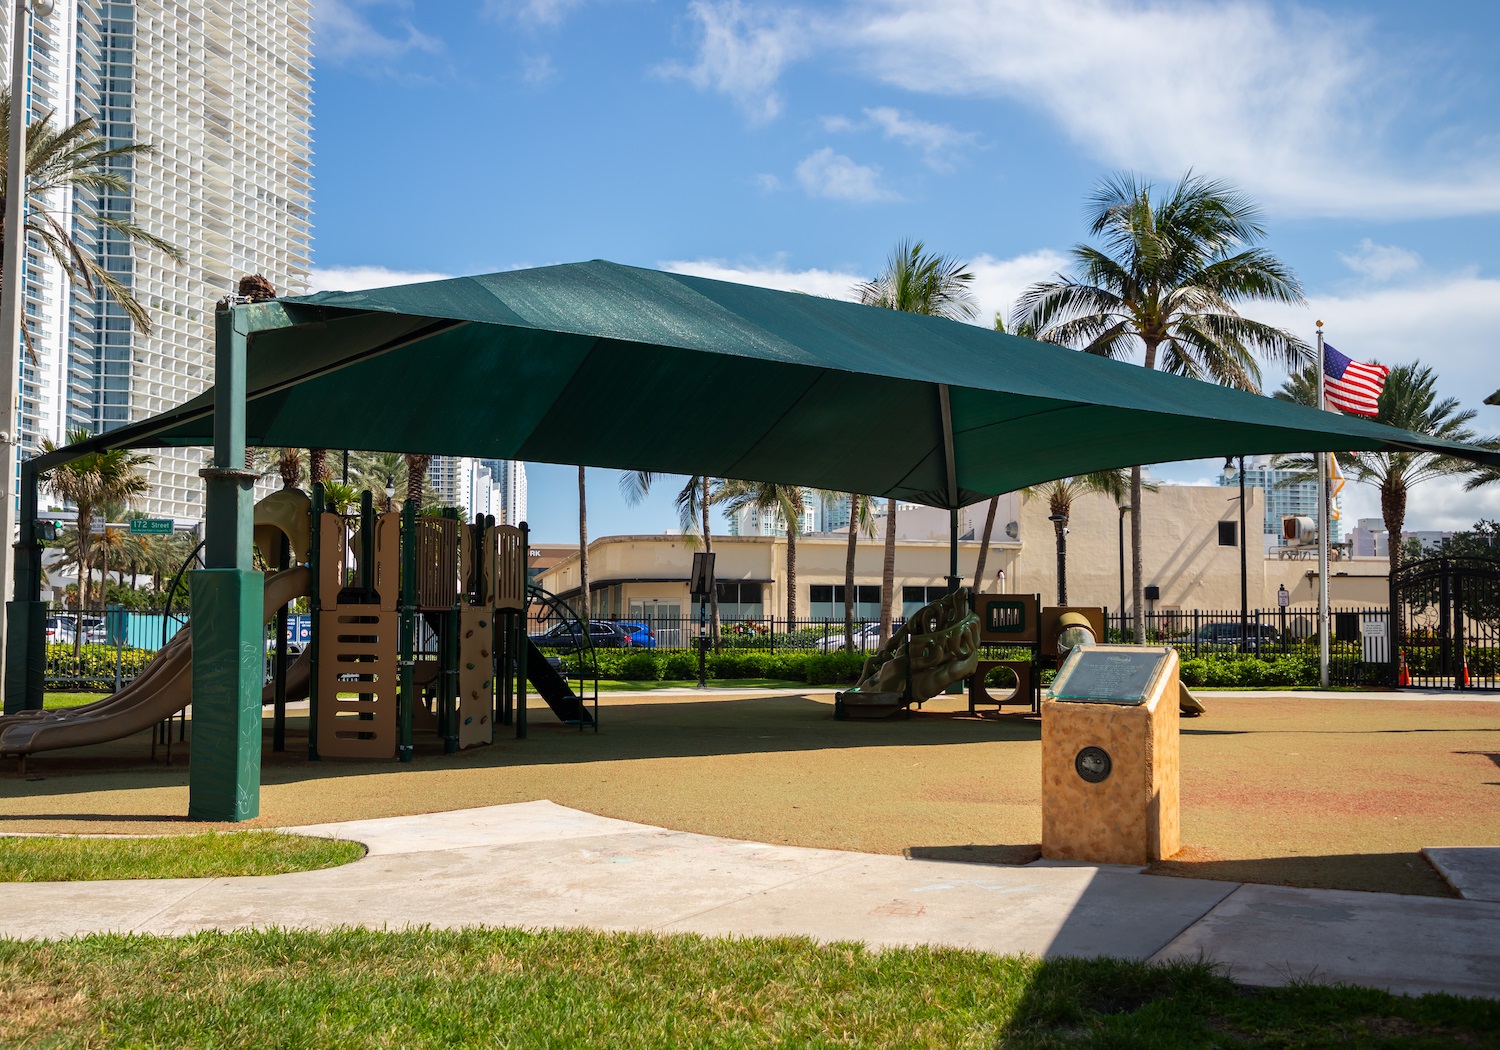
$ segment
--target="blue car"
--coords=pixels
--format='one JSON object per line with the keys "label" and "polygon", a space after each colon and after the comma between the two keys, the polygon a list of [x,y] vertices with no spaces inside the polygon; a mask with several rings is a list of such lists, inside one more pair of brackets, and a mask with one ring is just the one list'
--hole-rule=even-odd
{"label": "blue car", "polygon": [[657,640],[649,624],[642,622],[627,622],[621,621],[618,625],[629,633],[632,645],[637,647],[652,648],[657,648]]}

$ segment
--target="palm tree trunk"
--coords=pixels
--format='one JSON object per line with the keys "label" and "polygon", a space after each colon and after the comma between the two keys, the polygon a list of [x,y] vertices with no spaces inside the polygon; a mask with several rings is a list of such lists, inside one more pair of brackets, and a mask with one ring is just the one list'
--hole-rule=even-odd
{"label": "palm tree trunk", "polygon": [[[705,553],[712,553],[712,544],[710,526],[710,506],[711,478],[705,474],[701,479],[702,522],[701,527]],[[721,627],[717,582],[715,582],[709,597],[710,611],[710,633],[714,652],[719,650]]]}
{"label": "palm tree trunk", "polygon": [[880,642],[883,647],[891,636],[893,617],[896,541],[896,521],[897,501],[893,496],[887,500],[887,519],[882,579]]}
{"label": "palm tree trunk", "polygon": [[855,571],[858,533],[865,497],[857,494],[851,494],[849,533],[847,545],[845,583],[845,643],[846,651],[852,651],[854,644]]}
{"label": "palm tree trunk", "polygon": [[800,530],[800,521],[790,518],[787,524],[787,608],[788,632],[794,631],[797,611],[796,548],[797,534]]}
{"label": "palm tree trunk", "polygon": [[998,494],[990,499],[981,539],[981,543],[976,565],[973,583],[973,588],[975,595],[982,591],[989,547],[991,542],[993,527],[997,512],[998,504]]}
{"label": "palm tree trunk", "polygon": [[1142,545],[1142,467],[1136,466],[1131,468],[1131,523],[1132,625],[1134,630],[1133,639],[1136,644],[1145,644],[1144,595]]}
{"label": "palm tree trunk", "polygon": [[322,448],[309,449],[309,469],[311,482],[328,482],[331,478],[327,463],[327,450]]}
{"label": "palm tree trunk", "polygon": [[1068,605],[1066,571],[1066,535],[1064,523],[1060,521],[1054,521],[1057,566],[1057,583],[1058,605],[1063,606]]}
{"label": "palm tree trunk", "polygon": [[1405,481],[1393,469],[1381,483],[1381,502],[1382,518],[1387,530],[1388,542],[1388,561],[1390,577],[1393,581],[1401,565],[1402,555],[1401,547],[1407,496]]}
{"label": "palm tree trunk", "polygon": [[421,510],[423,503],[423,489],[426,475],[431,463],[432,456],[423,454],[407,454],[405,458],[408,476],[406,500],[414,505],[417,511]]}
{"label": "palm tree trunk", "polygon": [[592,618],[588,557],[588,540],[586,494],[586,468],[580,464],[578,468],[579,521],[579,548],[581,615],[587,632],[587,621]]}

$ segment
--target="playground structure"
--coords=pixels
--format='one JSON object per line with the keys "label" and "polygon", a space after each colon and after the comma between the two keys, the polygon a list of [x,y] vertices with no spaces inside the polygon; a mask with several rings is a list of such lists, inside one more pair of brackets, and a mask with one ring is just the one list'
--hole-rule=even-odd
{"label": "playground structure", "polygon": [[[278,620],[272,678],[262,689],[261,703],[273,705],[273,750],[283,748],[287,700],[309,699],[309,758],[413,759],[415,732],[435,732],[446,754],[495,740],[497,725],[514,725],[517,737],[527,736],[527,685],[531,685],[564,724],[597,727],[597,682],[591,710],[585,705],[582,668],[576,690],[526,638],[527,604],[541,602],[554,614],[573,615],[564,603],[526,583],[527,526],[498,525],[488,516],[464,523],[452,509],[441,516],[420,516],[412,511],[376,513],[367,491],[355,516],[346,517],[325,506],[321,484],[309,496],[298,489],[281,490],[255,504],[253,541],[269,571],[264,577],[262,620]],[[193,702],[193,637],[191,625],[178,631],[132,683],[96,703],[55,711],[28,710],[0,718],[0,755],[24,757],[36,752],[93,744],[128,736],[169,720]],[[286,659],[285,611],[297,599],[307,599],[313,619],[312,642],[292,663]]]}

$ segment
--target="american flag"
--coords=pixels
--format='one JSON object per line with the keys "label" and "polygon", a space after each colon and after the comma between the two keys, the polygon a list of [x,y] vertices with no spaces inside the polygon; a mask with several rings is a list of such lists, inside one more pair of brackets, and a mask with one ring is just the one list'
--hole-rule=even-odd
{"label": "american flag", "polygon": [[1329,405],[1345,413],[1373,417],[1377,415],[1379,397],[1390,369],[1382,365],[1356,362],[1324,343],[1325,398]]}

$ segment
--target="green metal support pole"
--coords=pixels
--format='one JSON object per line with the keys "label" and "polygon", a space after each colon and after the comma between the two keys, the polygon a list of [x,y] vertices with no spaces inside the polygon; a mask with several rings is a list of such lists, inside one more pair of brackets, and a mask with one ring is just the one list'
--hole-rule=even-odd
{"label": "green metal support pole", "polygon": [[403,507],[401,514],[401,570],[399,615],[398,704],[399,737],[398,757],[401,762],[411,762],[414,758],[413,727],[414,684],[414,648],[416,597],[416,518],[414,505],[409,500]]}
{"label": "green metal support pole", "polygon": [[[527,738],[527,671],[529,626],[527,603],[523,603],[523,608],[520,614],[517,635],[517,694],[514,721],[517,740]],[[519,526],[521,533],[521,549],[529,554],[529,525],[523,521]]]}
{"label": "green metal support pole", "polygon": [[323,482],[314,482],[312,486],[311,503],[312,526],[311,531],[311,549],[308,560],[311,577],[309,592],[309,605],[311,624],[309,647],[310,651],[309,726],[308,759],[314,761],[319,760],[317,745],[319,724],[319,662],[321,594],[320,585],[320,561],[322,517],[326,505]]}
{"label": "green metal support pole", "polygon": [[45,637],[46,604],[40,599],[42,545],[37,538],[38,492],[40,480],[36,470],[26,462],[22,462],[20,481],[19,535],[14,552],[14,599],[6,605],[6,651],[3,713],[42,709],[46,660]]}
{"label": "green metal support pole", "polygon": [[950,570],[947,580],[950,593],[957,591],[961,585],[962,579],[959,572],[958,509],[950,509],[949,515],[950,535]]}
{"label": "green metal support pole", "polygon": [[261,695],[264,666],[262,574],[252,569],[253,485],[256,475],[246,464],[246,360],[250,329],[245,306],[221,307],[216,314],[214,455],[212,466],[199,472],[205,480],[206,568],[192,573],[191,596],[194,652],[192,666],[193,735],[189,775],[189,818],[210,821],[242,821],[258,816],[261,762]]}
{"label": "green metal support pole", "polygon": [[[288,645],[289,605],[283,605],[276,612],[276,639],[274,651],[273,677],[274,683],[273,706],[273,752],[279,753],[285,750],[287,687],[286,677],[287,669]],[[279,542],[280,553],[278,563],[281,569],[291,568],[292,555],[289,541],[284,535]]]}

